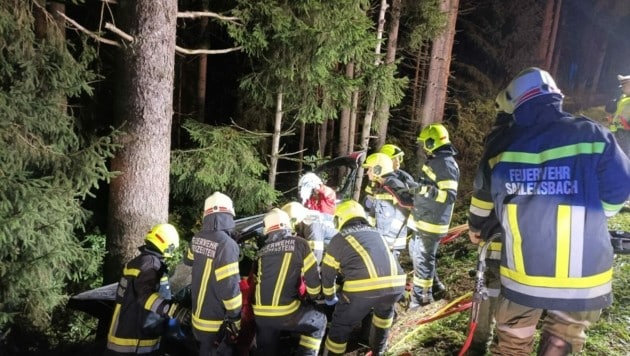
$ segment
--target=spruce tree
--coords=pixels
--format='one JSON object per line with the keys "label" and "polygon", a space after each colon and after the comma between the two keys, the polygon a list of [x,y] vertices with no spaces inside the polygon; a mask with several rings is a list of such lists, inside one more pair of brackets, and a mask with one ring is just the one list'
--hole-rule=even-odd
{"label": "spruce tree", "polygon": [[26,328],[47,326],[52,309],[66,301],[64,288],[68,282],[79,279],[82,272],[100,262],[99,258],[82,245],[79,234],[90,213],[82,208],[82,201],[98,183],[111,177],[105,163],[115,148],[110,137],[92,138],[83,136],[68,108],[67,99],[92,93],[88,83],[97,78],[88,70],[89,50],[84,44],[81,59],[73,58],[53,23],[42,38],[35,35],[31,1],[17,0],[5,0],[0,3],[0,162],[0,263],[0,330],[7,330],[9,326]]}

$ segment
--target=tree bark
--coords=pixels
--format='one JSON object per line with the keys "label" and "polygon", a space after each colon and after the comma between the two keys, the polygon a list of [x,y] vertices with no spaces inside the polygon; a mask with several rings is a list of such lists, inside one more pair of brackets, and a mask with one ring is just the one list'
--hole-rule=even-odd
{"label": "tree bark", "polygon": [[275,187],[275,184],[277,172],[277,168],[279,157],[279,151],[281,134],[283,113],[282,110],[283,105],[283,101],[282,86],[276,96],[276,108],[273,131],[272,140],[271,153],[268,182],[271,187]]}
{"label": "tree bark", "polygon": [[119,25],[136,40],[120,48],[116,97],[115,122],[125,133],[120,142],[123,146],[112,160],[110,170],[122,173],[112,180],[109,187],[107,255],[105,261],[104,281],[108,283],[116,281],[120,273],[121,266],[136,254],[138,246],[142,245],[147,232],[154,224],[167,222],[169,202],[169,180],[173,93],[175,39],[177,0],[121,0],[119,4]]}
{"label": "tree bark", "polygon": [[[339,124],[339,138],[337,150],[337,154],[340,156],[344,156],[348,154],[350,145],[349,143],[350,139],[350,118],[352,110],[352,99],[353,98],[349,97],[344,105],[340,115]],[[352,79],[354,76],[354,62],[350,61],[345,67],[345,77],[348,79]]]}
{"label": "tree bark", "polygon": [[450,67],[457,15],[458,11],[459,0],[440,0],[440,11],[447,14],[447,22],[444,30],[433,42],[431,52],[431,58],[428,77],[428,81],[426,90],[421,122],[423,127],[434,122],[441,122],[443,119]]}

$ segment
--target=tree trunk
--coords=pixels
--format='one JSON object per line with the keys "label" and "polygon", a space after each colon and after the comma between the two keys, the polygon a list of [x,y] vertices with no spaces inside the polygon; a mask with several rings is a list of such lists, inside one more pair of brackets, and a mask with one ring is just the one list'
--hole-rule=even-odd
{"label": "tree trunk", "polygon": [[[360,149],[367,152],[369,149],[369,144],[371,129],[375,108],[376,94],[375,83],[372,83],[369,93],[369,97],[367,101],[366,109],[361,134]],[[381,45],[384,29],[385,19],[385,15],[388,5],[386,0],[381,0],[381,3],[377,31],[377,44],[375,50],[375,66],[380,64]],[[361,190],[363,174],[363,168],[359,167],[357,174],[354,196],[358,198],[360,194]]]}
{"label": "tree trunk", "polygon": [[120,49],[116,98],[115,121],[125,133],[120,142],[123,146],[112,160],[110,170],[122,173],[111,181],[109,188],[107,256],[105,262],[104,283],[115,282],[120,274],[121,266],[138,253],[136,248],[142,244],[147,232],[154,224],[167,222],[169,202],[169,180],[174,68],[175,39],[177,0],[119,0],[119,26],[127,33],[133,36],[135,40]]}
{"label": "tree trunk", "polygon": [[[352,110],[352,99],[353,98],[349,97],[344,105],[340,115],[339,124],[339,138],[338,142],[337,153],[339,156],[343,156],[347,155],[350,149],[350,118]],[[354,62],[350,61],[345,68],[345,77],[350,80],[354,77]]]}
{"label": "tree trunk", "polygon": [[550,44],[552,40],[551,36],[553,31],[554,10],[555,6],[555,0],[546,0],[543,20],[541,28],[541,35],[539,40],[538,57],[539,66],[545,70],[549,70],[548,62],[547,58],[551,57],[551,53],[553,49]]}
{"label": "tree trunk", "polygon": [[[392,0],[391,21],[388,34],[387,49],[385,60],[385,65],[395,65],[395,60],[396,58],[398,35],[402,4],[402,0]],[[385,144],[387,136],[388,122],[390,114],[390,106],[388,102],[384,101],[381,105],[377,112],[378,132],[376,143],[376,147],[380,147]]]}
{"label": "tree trunk", "polygon": [[300,129],[299,146],[298,151],[299,149],[298,159],[299,157],[298,166],[298,172],[302,172],[303,170],[304,151],[305,141],[305,137],[306,125],[304,121],[300,121]]}
{"label": "tree trunk", "polygon": [[276,97],[276,111],[275,115],[273,132],[272,137],[272,143],[270,157],[270,162],[268,182],[271,187],[274,188],[276,179],[278,162],[279,156],[279,151],[281,134],[283,113],[282,110],[283,105],[283,101],[282,86]]}
{"label": "tree trunk", "polygon": [[[197,117],[199,122],[205,122],[205,116],[207,81],[207,70],[208,54],[198,54],[198,70],[197,93]],[[208,49],[210,46],[209,42],[206,36],[206,31],[209,21],[208,17],[202,17],[200,20],[200,37],[201,41],[200,48],[204,49]],[[201,11],[209,11],[209,0],[205,0],[201,2]]]}
{"label": "tree trunk", "polygon": [[428,81],[425,96],[421,122],[423,127],[434,122],[441,122],[443,119],[447,89],[448,79],[450,72],[451,55],[454,38],[456,21],[458,10],[459,0],[440,0],[440,11],[447,14],[447,22],[444,30],[433,42],[431,52],[431,58],[428,77]]}

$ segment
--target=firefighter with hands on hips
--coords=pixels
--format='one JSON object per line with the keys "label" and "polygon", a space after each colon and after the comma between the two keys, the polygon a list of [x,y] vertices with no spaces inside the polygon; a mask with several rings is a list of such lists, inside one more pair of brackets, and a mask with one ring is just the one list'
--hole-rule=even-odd
{"label": "firefighter with hands on hips", "polygon": [[494,136],[485,144],[493,150],[480,164],[484,185],[478,189],[476,208],[469,213],[480,218],[478,224],[491,217],[490,210],[494,210],[503,228],[500,274],[501,290],[495,315],[496,322],[495,337],[490,349],[494,355],[531,355],[538,322],[543,315],[538,355],[566,355],[580,352],[584,346],[587,328],[599,319],[601,310],[612,304],[613,251],[607,226],[607,219],[619,212],[630,193],[630,161],[618,145],[612,133],[601,125],[587,118],[574,116],[562,111],[563,95],[548,72],[532,66],[519,73],[499,95],[507,101],[507,112],[513,114],[514,124],[500,134]]}
{"label": "firefighter with hands on hips", "polygon": [[412,260],[414,270],[413,281],[413,287],[409,308],[413,309],[430,304],[434,301],[434,295],[443,293],[446,288],[437,276],[436,257],[440,241],[448,232],[458,188],[459,174],[459,168],[454,156],[458,153],[451,143],[447,129],[441,123],[434,123],[423,128],[418,137],[418,141],[422,146],[428,157],[422,168],[418,183],[418,187],[414,189],[414,205],[407,225],[413,230],[413,236],[409,243],[409,254]]}
{"label": "firefighter with hands on hips", "polygon": [[[486,256],[479,256],[485,259],[485,265],[484,280],[487,294],[484,300],[480,301],[479,309],[477,313],[477,321],[469,351],[478,355],[485,355],[492,339],[494,324],[495,326],[494,315],[500,291],[500,284],[499,271],[501,255],[501,237],[502,231],[500,222],[492,209],[488,210],[487,202],[492,200],[488,193],[481,189],[484,185],[484,179],[483,166],[479,165],[476,172],[475,180],[473,184],[473,193],[468,212],[469,239],[474,244],[479,245],[478,252],[484,254],[484,246],[489,243],[485,248]],[[484,149],[480,161],[485,162],[488,158],[496,155],[491,144],[495,140],[511,127],[514,121],[512,115],[507,113],[507,102],[504,96],[499,95],[494,103],[497,112],[494,124],[484,141]]]}
{"label": "firefighter with hands on hips", "polygon": [[606,112],[612,114],[611,120],[609,128],[615,135],[618,143],[626,155],[630,157],[630,75],[623,76],[619,74],[617,77],[622,94],[616,99],[608,103],[605,108]]}
{"label": "firefighter with hands on hips", "polygon": [[384,153],[392,160],[394,172],[399,180],[409,188],[413,188],[417,186],[417,184],[409,173],[400,168],[402,164],[404,156],[404,152],[398,146],[391,144],[385,144],[380,148],[379,153]]}
{"label": "firefighter with hands on hips", "polygon": [[144,245],[139,248],[140,254],[125,264],[116,292],[114,311],[107,338],[107,349],[104,355],[157,355],[160,346],[161,336],[169,332],[180,333],[179,327],[189,322],[189,312],[171,301],[172,296],[168,279],[168,269],[164,259],[173,257],[174,250],[179,246],[179,235],[175,227],[170,224],[164,223],[153,226],[146,236]]}
{"label": "firefighter with hands on hips", "polygon": [[263,245],[258,252],[256,271],[257,282],[253,307],[257,328],[256,339],[256,354],[268,356],[279,354],[279,338],[282,331],[299,332],[300,337],[297,355],[318,355],[327,322],[325,314],[315,309],[314,303],[301,299],[299,288],[303,280],[306,287],[307,298],[316,299],[321,293],[321,283],[317,261],[306,240],[291,233],[291,224],[289,216],[282,210],[275,208],[265,214],[263,221],[265,239]]}
{"label": "firefighter with hands on hips", "polygon": [[321,178],[314,173],[310,172],[303,175],[299,180],[298,185],[299,195],[304,206],[309,209],[321,212],[327,220],[332,220],[332,216],[334,213],[336,202],[336,192],[322,182]]}
{"label": "firefighter with hands on hips", "polygon": [[[231,346],[225,345],[235,343],[240,327],[242,300],[240,288],[239,260],[240,250],[236,240],[234,217],[235,213],[231,199],[223,193],[215,192],[206,199],[204,206],[202,228],[192,239],[184,263],[192,267],[191,293],[192,297],[192,319],[193,333],[199,344],[199,355],[230,355]],[[220,340],[220,330],[225,330],[226,336]]]}
{"label": "firefighter with hands on hips", "polygon": [[290,202],[282,206],[281,210],[288,214],[291,222],[291,226],[295,234],[306,239],[317,260],[318,266],[320,265],[323,257],[324,250],[329,243],[333,236],[337,234],[337,230],[328,223],[324,221],[320,212],[308,209],[298,202]]}
{"label": "firefighter with hands on hips", "polygon": [[[372,323],[369,335],[369,344],[373,356],[381,355],[386,351],[388,334],[393,322],[395,311],[394,307],[405,291],[406,275],[379,232],[368,223],[364,208],[355,200],[348,200],[338,204],[334,217],[335,223],[340,232],[332,240],[325,254],[321,269],[323,294],[327,305],[335,306],[331,323],[325,343],[324,355],[343,355],[347,347],[347,343],[354,326],[358,324],[372,312]],[[344,279],[342,290],[336,292],[336,282],[342,275]]]}
{"label": "firefighter with hands on hips", "polygon": [[367,157],[363,165],[367,170],[367,174],[372,187],[372,194],[371,207],[367,209],[368,217],[374,220],[374,225],[386,241],[394,256],[398,259],[400,252],[407,247],[407,230],[406,223],[409,210],[413,205],[413,197],[410,193],[406,185],[399,179],[394,170],[392,161],[389,156],[383,153],[373,153]]}

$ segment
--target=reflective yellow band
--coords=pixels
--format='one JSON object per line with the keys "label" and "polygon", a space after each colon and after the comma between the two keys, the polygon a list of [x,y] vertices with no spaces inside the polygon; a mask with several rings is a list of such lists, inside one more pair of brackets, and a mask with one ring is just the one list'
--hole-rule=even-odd
{"label": "reflective yellow band", "polygon": [[287,305],[280,306],[260,305],[254,304],[253,307],[254,314],[257,316],[282,316],[290,314],[294,312],[299,308],[300,304],[300,300],[294,300],[293,302]]}
{"label": "reflective yellow band", "polygon": [[439,234],[443,234],[448,233],[449,228],[449,224],[440,225],[436,224],[433,224],[421,221],[415,221],[415,227],[416,229],[432,233]]}
{"label": "reflective yellow band", "polygon": [[372,323],[377,327],[383,329],[387,329],[391,327],[393,323],[393,317],[391,318],[383,319],[378,317],[377,315],[373,314],[372,319]]}
{"label": "reflective yellow band", "polygon": [[192,324],[194,328],[201,331],[212,332],[217,332],[222,324],[224,320],[205,320],[195,315],[192,315]]}
{"label": "reflective yellow band", "polygon": [[333,341],[328,337],[327,338],[325,344],[326,349],[333,353],[338,354],[344,354],[346,349],[347,343],[345,342],[341,343],[337,343]]}
{"label": "reflective yellow band", "polygon": [[223,300],[223,304],[226,309],[230,311],[235,310],[242,307],[242,296],[240,292],[238,295],[228,300]]}
{"label": "reflective yellow band", "polygon": [[423,279],[414,276],[413,281],[413,285],[416,286],[423,288],[428,288],[432,287],[433,283],[433,279]]}
{"label": "reflective yellow band", "polygon": [[446,189],[455,190],[455,192],[458,188],[458,182],[454,180],[446,180],[437,182],[438,189]]}
{"label": "reflective yellow band", "polygon": [[567,278],[539,276],[529,276],[523,273],[509,269],[501,265],[500,271],[501,275],[509,278],[523,285],[546,288],[586,289],[593,288],[604,285],[612,280],[613,270],[611,269],[598,274],[586,277]]}
{"label": "reflective yellow band", "polygon": [[299,345],[307,349],[314,350],[318,351],[320,347],[321,342],[321,338],[315,338],[305,335],[300,335],[300,338]]}
{"label": "reflective yellow band", "polygon": [[125,268],[123,270],[123,275],[127,277],[137,277],[140,273],[141,272],[140,269],[132,268],[127,268],[125,265]]}
{"label": "reflective yellow band", "polygon": [[217,268],[215,272],[217,281],[220,281],[231,276],[240,274],[239,273],[239,269],[237,261],[232,263],[228,264],[219,268]]}
{"label": "reflective yellow band", "polygon": [[393,276],[389,276],[373,278],[358,280],[345,281],[343,286],[343,290],[347,292],[359,292],[403,286],[406,284],[406,275],[397,275]]}

